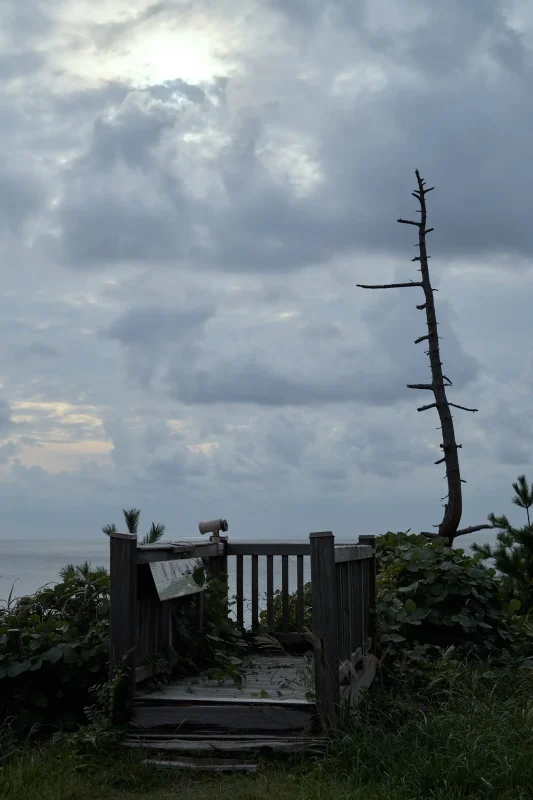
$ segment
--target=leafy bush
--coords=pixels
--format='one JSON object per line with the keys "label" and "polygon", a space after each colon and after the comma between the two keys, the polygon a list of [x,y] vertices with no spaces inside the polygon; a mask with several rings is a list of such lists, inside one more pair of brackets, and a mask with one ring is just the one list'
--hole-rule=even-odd
{"label": "leafy bush", "polygon": [[87,564],[77,568],[70,566],[63,571],[63,581],[52,587],[43,588],[34,595],[24,597],[0,610],[0,695],[4,713],[10,713],[14,710],[31,721],[73,721],[82,714],[83,708],[90,700],[90,688],[106,678],[108,661],[109,578],[105,570],[91,571]]}
{"label": "leafy bush", "polygon": [[424,536],[390,532],[377,539],[378,557],[378,589],[377,608],[381,648],[393,653],[409,651],[413,657],[425,657],[428,648],[445,648],[450,646],[487,655],[499,653],[510,644],[511,637],[509,623],[520,604],[515,602],[503,607],[499,594],[499,580],[494,569],[484,566],[481,555],[466,556],[464,549],[448,547],[443,539],[428,539]]}
{"label": "leafy bush", "polygon": [[174,655],[173,665],[178,672],[189,674],[201,674],[215,680],[231,679],[238,684],[243,683],[242,669],[247,656],[248,642],[239,627],[228,616],[228,607],[227,584],[220,580],[209,576],[202,567],[194,572],[195,580],[204,587],[205,618],[202,632],[199,636],[198,623],[194,598],[188,604],[181,604],[173,608],[174,637],[179,641],[179,653]]}
{"label": "leafy bush", "polygon": [[[304,627],[312,629],[311,583],[307,582],[303,588],[304,618]],[[282,593],[279,589],[274,592],[273,603],[274,629],[281,630],[283,622]],[[296,591],[289,594],[288,602],[289,618],[289,631],[295,631],[298,629],[297,624],[297,593]],[[260,612],[260,623],[263,628],[268,628],[267,617],[267,610],[265,609]]]}

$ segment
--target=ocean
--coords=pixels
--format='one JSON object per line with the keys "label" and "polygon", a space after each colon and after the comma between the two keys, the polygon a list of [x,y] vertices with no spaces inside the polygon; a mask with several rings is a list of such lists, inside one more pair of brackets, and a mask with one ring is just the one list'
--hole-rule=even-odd
{"label": "ocean", "polygon": [[[103,533],[100,538],[75,541],[66,539],[50,540],[10,539],[0,540],[0,606],[4,605],[11,593],[14,598],[33,593],[46,584],[58,583],[60,569],[67,564],[79,564],[87,561],[94,567],[109,567],[109,543]],[[260,606],[264,606],[264,599],[266,595],[266,567],[260,558],[259,583]],[[244,597],[249,596],[251,570],[250,557],[244,557]],[[231,596],[236,593],[235,559],[229,558],[229,591]],[[289,583],[292,591],[296,588],[296,579],[297,562],[296,558],[289,558]],[[274,557],[274,589],[281,588],[281,557]],[[310,572],[309,558],[304,560],[304,581],[310,580]]]}
{"label": "ocean", "polygon": [[102,566],[109,567],[109,542],[102,533],[99,538],[87,540],[74,541],[67,539],[50,540],[44,539],[0,539],[0,605],[7,599],[12,590],[14,598],[33,593],[46,584],[59,582],[59,569],[68,564],[77,564],[89,561],[93,567]]}

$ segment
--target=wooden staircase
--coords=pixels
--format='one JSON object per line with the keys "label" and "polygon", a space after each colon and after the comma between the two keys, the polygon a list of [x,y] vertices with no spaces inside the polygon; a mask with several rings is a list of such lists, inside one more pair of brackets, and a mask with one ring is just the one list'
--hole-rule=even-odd
{"label": "wooden staircase", "polygon": [[[209,681],[195,683],[189,679],[175,682],[157,691],[138,694],[133,705],[131,731],[124,745],[153,752],[155,759],[149,758],[150,763],[188,768],[229,770],[255,767],[248,758],[262,754],[292,755],[301,752],[319,752],[324,749],[327,739],[320,731],[315,704],[308,696],[308,688],[302,680],[309,663],[305,658],[286,656],[260,656],[253,660],[241,689],[228,681],[220,683]],[[187,755],[196,754],[197,758],[190,760]]]}

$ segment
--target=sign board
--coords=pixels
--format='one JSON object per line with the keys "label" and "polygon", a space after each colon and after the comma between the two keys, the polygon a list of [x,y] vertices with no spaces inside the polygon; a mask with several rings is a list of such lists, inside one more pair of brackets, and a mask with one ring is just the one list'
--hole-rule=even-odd
{"label": "sign board", "polygon": [[150,567],[154,581],[160,600],[163,601],[185,596],[195,593],[203,591],[203,589],[195,580],[192,573],[197,569],[203,566],[202,559],[181,559],[172,561],[151,562]]}

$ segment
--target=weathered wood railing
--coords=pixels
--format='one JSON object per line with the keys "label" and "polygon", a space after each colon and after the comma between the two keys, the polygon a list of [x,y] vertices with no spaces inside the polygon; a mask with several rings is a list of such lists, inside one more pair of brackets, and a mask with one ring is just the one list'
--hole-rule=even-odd
{"label": "weathered wood railing", "polygon": [[[309,561],[311,550],[309,542],[270,542],[248,541],[248,542],[227,542],[228,569],[231,576],[235,575],[236,618],[239,623],[244,625],[246,604],[245,588],[245,559],[249,559],[250,580],[246,582],[249,587],[249,618],[251,630],[255,632],[261,629],[276,635],[281,641],[290,642],[301,641],[306,627],[304,593],[305,571],[309,572]],[[275,613],[275,560],[281,559],[281,620]],[[296,586],[290,584],[290,567],[296,557]],[[263,596],[260,591],[260,583],[266,584],[265,589],[263,609],[265,613],[260,625],[260,615]],[[296,594],[294,613],[291,616],[289,598],[293,590]],[[261,572],[266,579],[261,582]]]}
{"label": "weathered wood railing", "polygon": [[358,544],[335,546],[333,533],[328,532],[310,534],[311,550],[312,607],[315,680],[315,690],[319,713],[324,727],[334,727],[338,724],[342,684],[350,681],[357,666],[363,663],[375,643],[375,614],[376,568],[375,536],[360,536]]}
{"label": "weathered wood railing", "polygon": [[[359,543],[336,545],[332,532],[310,534],[309,542],[254,542],[204,541],[140,545],[134,535],[115,533],[110,536],[111,611],[110,618],[110,673],[114,672],[125,657],[130,676],[125,691],[130,701],[134,696],[136,684],[152,675],[155,669],[149,660],[157,653],[164,653],[172,647],[179,650],[179,642],[172,641],[172,606],[184,602],[183,598],[160,601],[150,569],[149,563],[186,558],[201,558],[212,575],[224,579],[235,574],[237,621],[253,631],[267,631],[285,643],[311,641],[314,649],[315,687],[318,709],[324,727],[335,727],[338,723],[343,683],[349,680],[375,644],[374,620],[375,586],[375,537],[359,537]],[[312,622],[309,632],[309,610],[305,603],[305,575],[310,567]],[[275,592],[276,563],[274,559],[281,559],[281,596]],[[202,620],[202,594],[197,594],[199,628]],[[260,584],[266,584],[266,606],[261,603]],[[291,581],[291,568],[296,558],[296,581]],[[249,558],[250,581],[244,579]],[[292,591],[296,594],[293,608],[290,601]],[[262,605],[266,613],[261,620]]]}

